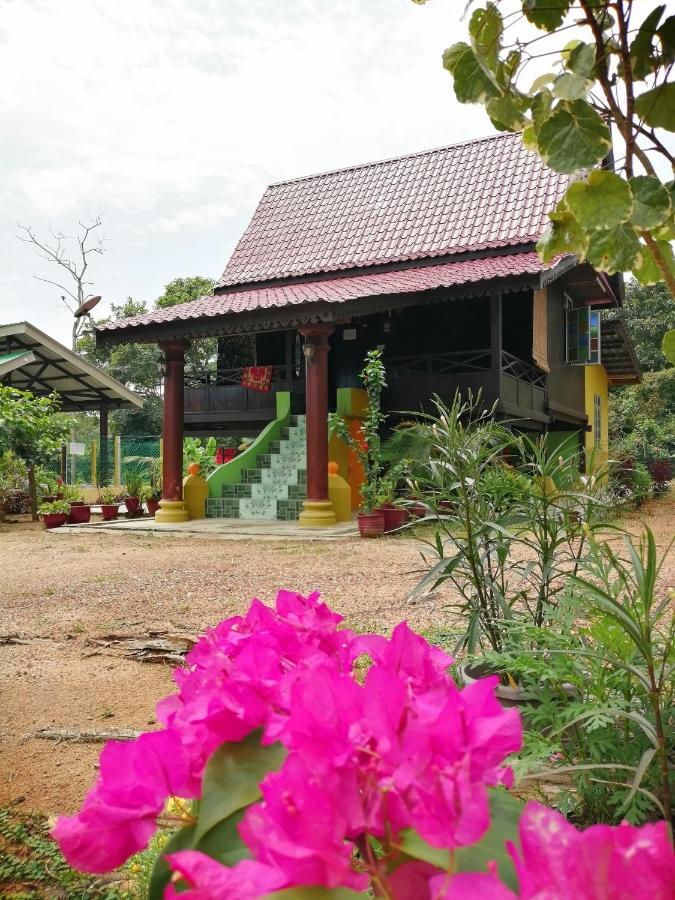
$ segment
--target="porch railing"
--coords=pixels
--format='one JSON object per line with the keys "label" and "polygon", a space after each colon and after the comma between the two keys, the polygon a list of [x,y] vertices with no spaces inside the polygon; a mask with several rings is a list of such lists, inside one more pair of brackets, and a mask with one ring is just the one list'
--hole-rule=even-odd
{"label": "porch railing", "polygon": [[502,351],[501,360],[501,369],[503,374],[510,375],[522,381],[524,381],[536,387],[546,389],[546,373],[531,364],[524,361],[506,351]]}
{"label": "porch railing", "polygon": [[491,368],[491,349],[478,349],[447,352],[438,354],[424,354],[390,357],[384,360],[388,374],[398,377],[425,375],[444,375],[475,372],[489,372]]}
{"label": "porch railing", "polygon": [[[197,388],[207,386],[233,386],[240,387],[244,370],[244,366],[224,369],[212,369],[186,374],[184,380],[185,386],[189,388]],[[285,384],[294,379],[293,369],[289,374],[286,365],[274,365],[272,375],[272,385]]]}

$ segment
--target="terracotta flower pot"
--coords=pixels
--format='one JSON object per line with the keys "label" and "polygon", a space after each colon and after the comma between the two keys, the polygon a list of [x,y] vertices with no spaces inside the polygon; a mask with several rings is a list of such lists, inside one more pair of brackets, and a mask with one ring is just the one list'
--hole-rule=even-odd
{"label": "terracotta flower pot", "polygon": [[138,496],[129,496],[131,497],[126,497],[124,501],[127,511],[131,513],[137,513],[139,509],[140,501]]}
{"label": "terracotta flower pot", "polygon": [[101,510],[103,519],[107,521],[114,520],[118,517],[119,505],[118,503],[114,504],[101,504]]}
{"label": "terracotta flower pot", "polygon": [[378,510],[382,512],[384,516],[384,532],[387,533],[394,531],[404,526],[409,521],[409,514],[408,509],[394,506],[391,504],[386,504]]}
{"label": "terracotta flower pot", "polygon": [[41,499],[42,504],[43,503],[50,503],[56,501],[57,498],[56,495],[43,495]]}
{"label": "terracotta flower pot", "polygon": [[413,518],[417,519],[425,517],[427,514],[427,509],[425,505],[420,502],[416,502],[407,508],[409,512]]}
{"label": "terracotta flower pot", "polygon": [[81,524],[90,522],[91,510],[90,505],[86,505],[83,503],[72,504],[70,513],[68,517],[68,522],[71,524]]}
{"label": "terracotta flower pot", "polygon": [[384,533],[385,519],[383,513],[378,511],[374,511],[370,513],[358,512],[357,519],[360,535],[363,537],[376,537],[380,536]]}
{"label": "terracotta flower pot", "polygon": [[85,505],[83,500],[77,500],[73,501],[68,501],[70,502],[71,510],[72,508],[73,507],[80,507],[84,505]]}
{"label": "terracotta flower pot", "polygon": [[155,498],[148,498],[146,501],[147,511],[149,516],[154,517],[159,509],[159,499]]}
{"label": "terracotta flower pot", "polygon": [[66,523],[68,516],[64,513],[52,513],[43,515],[43,521],[46,529],[50,529],[62,526]]}

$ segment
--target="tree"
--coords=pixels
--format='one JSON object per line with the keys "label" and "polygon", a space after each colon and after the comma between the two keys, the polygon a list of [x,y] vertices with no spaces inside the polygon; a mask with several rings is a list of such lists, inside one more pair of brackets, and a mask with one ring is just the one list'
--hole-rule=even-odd
{"label": "tree", "polygon": [[[674,158],[662,133],[675,131],[675,84],[671,79],[675,53],[675,16],[664,17],[667,5],[623,0],[496,0],[474,10],[470,18],[468,41],[455,43],[444,52],[443,65],[452,74],[456,97],[462,103],[482,103],[497,130],[521,133],[525,146],[537,153],[554,171],[576,176],[550,217],[550,224],[537,246],[545,262],[564,252],[574,253],[606,273],[629,271],[645,286],[664,280],[675,297],[675,262],[671,242],[675,235],[675,183],[662,181],[657,172],[657,159],[673,167]],[[620,150],[613,155],[611,125]],[[646,5],[648,14],[637,20]]]}
{"label": "tree", "polygon": [[62,418],[55,415],[59,407],[58,397],[54,394],[49,397],[36,397],[31,393],[11,387],[0,386],[0,455],[10,450],[27,465],[32,519],[37,521],[37,505],[35,469],[46,457],[58,450],[68,434],[68,425]]}
{"label": "tree", "polygon": [[[61,301],[73,313],[84,302],[88,295],[87,290],[94,283],[85,279],[92,254],[102,255],[104,251],[102,238],[96,239],[94,232],[103,224],[99,215],[90,223],[78,222],[81,233],[73,238],[59,232],[50,232],[51,242],[39,237],[30,226],[18,226],[24,234],[18,236],[20,240],[33,245],[40,258],[63,269],[68,275],[68,286],[60,282],[41,276],[32,276],[39,280],[57,287],[66,293],[61,296]],[[76,349],[78,339],[89,317],[82,316],[74,320],[73,329],[73,349]],[[70,258],[69,245],[74,241],[77,247],[75,259]]]}
{"label": "tree", "polygon": [[[112,347],[97,347],[93,328],[89,327],[78,341],[77,349],[82,356],[139,394],[146,402],[141,410],[115,410],[111,415],[111,426],[115,432],[127,434],[155,434],[161,432],[162,420],[162,385],[158,365],[160,357],[159,347],[153,344],[122,344]],[[213,280],[199,276],[175,278],[165,286],[164,293],[155,301],[154,308],[163,309],[182,303],[189,302],[213,291]],[[217,349],[217,339],[206,339],[192,344],[186,354],[186,376],[200,374],[215,364]],[[122,305],[111,304],[111,317],[96,320],[96,325],[111,320],[119,320],[148,312],[148,303],[128,298]]]}
{"label": "tree", "polygon": [[657,372],[671,365],[666,358],[662,349],[663,328],[675,328],[675,305],[664,283],[650,286],[642,286],[635,279],[627,283],[622,315],[636,350],[638,361],[643,372]]}
{"label": "tree", "polygon": [[[155,301],[155,309],[165,309],[180,304],[190,302],[203,296],[213,294],[214,280],[196,275],[191,277],[180,277],[173,280],[166,285],[163,294]],[[206,338],[197,342],[193,342],[186,354],[186,364],[185,369],[187,375],[197,375],[212,367],[215,363],[217,352],[217,338]]]}

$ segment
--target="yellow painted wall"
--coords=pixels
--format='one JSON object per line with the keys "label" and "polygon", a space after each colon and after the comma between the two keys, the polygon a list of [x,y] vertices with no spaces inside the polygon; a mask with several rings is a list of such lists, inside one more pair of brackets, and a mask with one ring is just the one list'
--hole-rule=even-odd
{"label": "yellow painted wall", "polygon": [[[603,465],[607,462],[608,454],[608,379],[606,371],[602,364],[585,366],[585,410],[590,428],[585,434],[585,449],[589,460],[593,454],[597,461]],[[597,393],[601,399],[601,432],[597,442],[595,433],[594,398]]]}
{"label": "yellow painted wall", "polygon": [[[352,495],[352,509],[359,509],[361,502],[360,492],[364,479],[364,472],[357,455],[334,434],[329,441],[329,459],[338,463],[340,476],[346,480],[350,486]],[[337,390],[337,411],[344,419],[351,433],[357,440],[361,438],[361,423],[367,408],[367,395],[364,389],[342,388]]]}

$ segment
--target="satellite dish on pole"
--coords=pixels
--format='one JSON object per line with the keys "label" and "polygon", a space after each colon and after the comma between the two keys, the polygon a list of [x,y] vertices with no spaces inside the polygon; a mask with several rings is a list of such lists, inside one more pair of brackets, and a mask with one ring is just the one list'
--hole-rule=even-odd
{"label": "satellite dish on pole", "polygon": [[98,295],[89,297],[82,302],[74,312],[74,317],[79,318],[90,313],[93,308],[99,303],[102,298]]}

